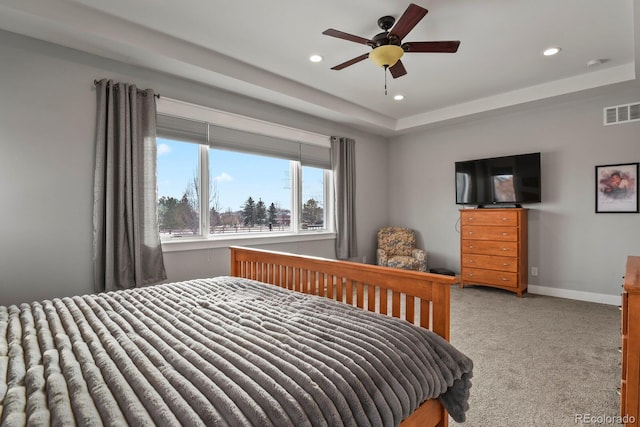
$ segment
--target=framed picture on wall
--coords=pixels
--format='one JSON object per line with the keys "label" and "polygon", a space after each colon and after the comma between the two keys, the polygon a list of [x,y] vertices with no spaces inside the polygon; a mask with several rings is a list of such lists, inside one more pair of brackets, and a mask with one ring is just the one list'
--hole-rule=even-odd
{"label": "framed picture on wall", "polygon": [[601,165],[595,167],[596,177],[596,213],[639,213],[638,192],[638,172],[639,162],[634,163]]}

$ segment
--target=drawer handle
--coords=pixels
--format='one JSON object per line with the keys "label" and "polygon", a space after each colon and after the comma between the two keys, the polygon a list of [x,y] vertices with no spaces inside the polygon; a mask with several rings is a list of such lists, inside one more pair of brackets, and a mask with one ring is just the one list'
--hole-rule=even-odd
{"label": "drawer handle", "polygon": [[507,232],[503,232],[502,234],[503,236],[507,236],[510,234]]}
{"label": "drawer handle", "polygon": [[508,266],[511,264],[507,263],[503,263],[503,266]]}
{"label": "drawer handle", "polygon": [[503,276],[502,281],[508,281],[509,279],[504,277]]}
{"label": "drawer handle", "polygon": [[473,231],[469,231],[468,234],[471,235],[475,233]]}
{"label": "drawer handle", "polygon": [[502,250],[503,251],[510,251],[510,248],[503,247]]}
{"label": "drawer handle", "polygon": [[468,246],[469,249],[473,249],[476,247],[474,246]]}
{"label": "drawer handle", "polygon": [[507,221],[510,220],[506,217],[503,217],[502,219],[503,221]]}
{"label": "drawer handle", "polygon": [[473,260],[469,260],[468,263],[473,263],[474,261]]}
{"label": "drawer handle", "polygon": [[470,277],[474,276],[473,275],[473,273],[468,273],[467,275]]}

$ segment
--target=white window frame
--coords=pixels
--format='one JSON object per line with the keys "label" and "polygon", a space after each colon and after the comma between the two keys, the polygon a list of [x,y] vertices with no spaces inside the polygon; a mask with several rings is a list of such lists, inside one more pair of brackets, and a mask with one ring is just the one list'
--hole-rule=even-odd
{"label": "white window frame", "polygon": [[[163,251],[167,252],[224,247],[235,244],[242,245],[284,243],[298,242],[302,241],[335,239],[333,191],[333,173],[326,169],[324,173],[324,197],[323,204],[325,230],[302,230],[300,225],[302,210],[302,166],[300,162],[291,161],[292,193],[291,231],[287,232],[272,232],[225,235],[209,235],[210,221],[208,203],[201,202],[209,200],[209,189],[207,185],[200,185],[200,236],[186,236],[180,239],[162,241]],[[330,137],[213,109],[168,98],[162,97],[157,102],[157,113],[198,120],[212,124],[301,142],[330,148]],[[199,176],[201,184],[209,182],[209,145],[199,144]]]}

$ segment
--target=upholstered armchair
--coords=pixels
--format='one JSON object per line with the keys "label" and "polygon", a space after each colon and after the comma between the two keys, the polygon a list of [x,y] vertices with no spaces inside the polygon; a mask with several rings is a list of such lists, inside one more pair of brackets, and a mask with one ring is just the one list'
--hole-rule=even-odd
{"label": "upholstered armchair", "polygon": [[413,270],[427,272],[426,251],[421,249],[416,248],[416,238],[414,230],[402,227],[389,226],[379,229],[377,237],[376,263],[378,265],[408,270]]}

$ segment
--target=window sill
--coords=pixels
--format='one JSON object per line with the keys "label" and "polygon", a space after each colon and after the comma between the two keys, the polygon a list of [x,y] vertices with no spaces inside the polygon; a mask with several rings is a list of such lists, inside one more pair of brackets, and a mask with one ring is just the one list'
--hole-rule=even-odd
{"label": "window sill", "polygon": [[216,248],[226,248],[233,245],[261,245],[307,241],[330,240],[336,238],[336,232],[321,232],[281,233],[275,234],[261,235],[260,236],[245,234],[234,236],[217,236],[210,238],[182,238],[174,240],[161,241],[163,252],[171,252],[197,250]]}

